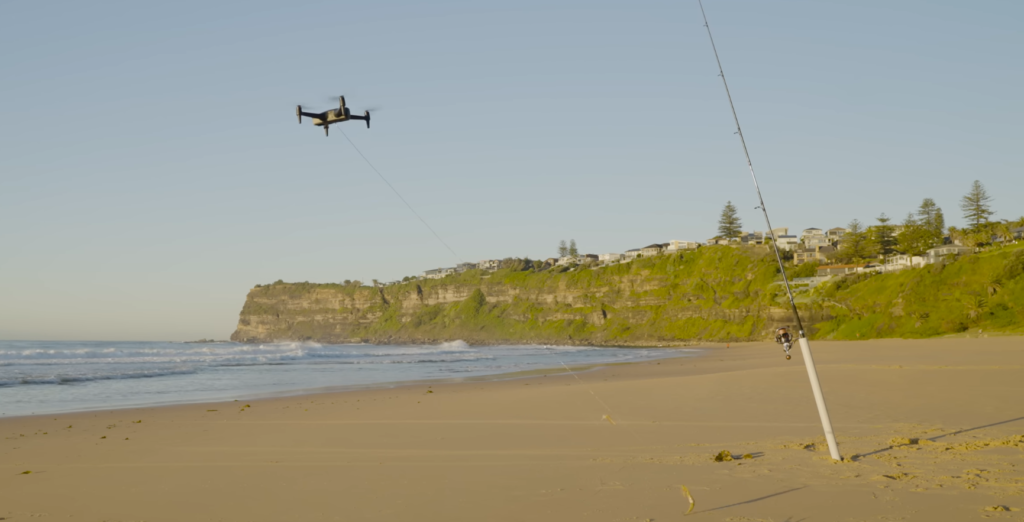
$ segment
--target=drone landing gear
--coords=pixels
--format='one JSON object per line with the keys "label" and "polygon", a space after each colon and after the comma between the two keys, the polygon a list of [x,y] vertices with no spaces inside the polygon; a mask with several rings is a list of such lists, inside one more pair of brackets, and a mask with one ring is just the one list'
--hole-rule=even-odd
{"label": "drone landing gear", "polygon": [[329,126],[324,124],[325,136],[329,136]]}

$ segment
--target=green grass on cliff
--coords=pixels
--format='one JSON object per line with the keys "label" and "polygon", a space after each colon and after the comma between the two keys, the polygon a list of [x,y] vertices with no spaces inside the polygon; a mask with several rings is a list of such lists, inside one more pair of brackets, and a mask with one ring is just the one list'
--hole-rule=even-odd
{"label": "green grass on cliff", "polygon": [[972,330],[1024,333],[1024,245],[1016,245],[965,257],[956,261],[888,274],[842,278],[818,289],[815,295],[815,305],[832,316],[831,320],[818,324],[817,338],[846,339],[863,339],[885,337],[920,338],[959,333]]}
{"label": "green grass on cliff", "polygon": [[[441,280],[431,280],[388,288],[392,309],[366,331],[374,336],[458,338],[474,341],[566,342],[571,341],[613,343],[675,341],[699,338],[734,340],[747,338],[764,327],[766,313],[775,295],[767,288],[778,272],[763,253],[752,250],[721,247],[688,254],[664,256],[600,268],[579,267],[573,271],[547,270],[541,272],[502,270],[492,273],[471,271]],[[416,284],[425,296],[437,291],[463,293],[468,296],[461,302],[420,307],[409,318],[400,312]],[[717,317],[732,310],[735,317]]]}
{"label": "green grass on cliff", "polygon": [[[776,324],[792,324],[780,285],[772,285],[780,279],[773,257],[760,249],[717,246],[683,254],[666,255],[600,268],[579,267],[575,269],[469,271],[439,280],[413,281],[380,289],[356,284],[277,283],[254,288],[245,302],[234,339],[257,341],[295,339],[341,342],[357,339],[379,342],[427,342],[460,339],[470,342],[579,343],[618,345],[765,339]],[[861,275],[839,278],[799,296],[802,317],[814,338],[861,339],[884,337],[918,338],[974,331],[1024,333],[1024,248],[1021,244],[917,269],[882,275]]]}
{"label": "green grass on cliff", "polygon": [[379,289],[350,285],[276,284],[254,288],[246,302],[235,338],[347,340],[353,338],[380,340],[462,339],[472,342],[585,342],[615,344],[676,342],[693,339],[738,340],[759,336],[767,326],[769,312],[780,288],[769,285],[778,278],[777,268],[762,249],[709,247],[691,253],[660,256],[607,267],[594,268],[582,266],[575,269],[469,271],[439,280],[414,281]]}

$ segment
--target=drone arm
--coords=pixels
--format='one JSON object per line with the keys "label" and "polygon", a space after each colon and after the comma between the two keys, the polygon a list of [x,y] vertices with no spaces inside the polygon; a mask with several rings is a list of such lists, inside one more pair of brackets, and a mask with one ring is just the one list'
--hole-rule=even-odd
{"label": "drone arm", "polygon": [[349,117],[349,119],[356,120],[362,120],[366,122],[366,125],[368,129],[370,126],[370,115],[369,111],[365,111],[363,116],[353,115]]}

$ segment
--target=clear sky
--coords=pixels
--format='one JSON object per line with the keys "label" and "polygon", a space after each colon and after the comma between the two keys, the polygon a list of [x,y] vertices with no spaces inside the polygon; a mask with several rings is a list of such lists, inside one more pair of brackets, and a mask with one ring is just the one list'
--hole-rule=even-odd
{"label": "clear sky", "polygon": [[[229,336],[250,287],[274,281],[391,280],[460,261],[439,243],[366,165],[342,136],[295,122],[295,104],[324,111],[343,93],[354,112],[380,106],[369,131],[356,121],[341,127],[462,259],[468,261],[513,256],[550,257],[561,239],[575,239],[585,253],[617,252],[671,239],[705,240],[715,234],[718,214],[728,199],[738,206],[745,229],[764,229],[696,0],[633,1],[235,2],[41,2],[13,0],[0,3],[0,339],[183,339]],[[928,196],[938,201],[951,225],[963,224],[956,202],[978,178],[994,197],[998,219],[1024,215],[1021,143],[1024,3],[1017,1],[706,1],[706,7],[774,226],[829,228],[887,213],[898,221]]]}

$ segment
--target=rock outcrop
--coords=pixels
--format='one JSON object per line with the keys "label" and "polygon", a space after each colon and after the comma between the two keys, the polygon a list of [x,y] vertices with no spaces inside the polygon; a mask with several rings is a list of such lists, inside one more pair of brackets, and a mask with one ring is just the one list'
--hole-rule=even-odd
{"label": "rock outcrop", "polygon": [[781,287],[771,284],[779,278],[773,260],[759,250],[711,246],[692,253],[659,256],[601,268],[580,267],[567,272],[556,268],[542,271],[505,269],[490,273],[474,270],[439,280],[422,280],[384,287],[334,284],[278,283],[253,288],[248,295],[232,340],[246,342],[306,340],[328,343],[359,341],[379,343],[426,343],[460,339],[476,344],[525,343],[621,345],[675,345],[698,341],[733,341],[765,339],[777,323],[791,323],[791,315],[779,300]]}

